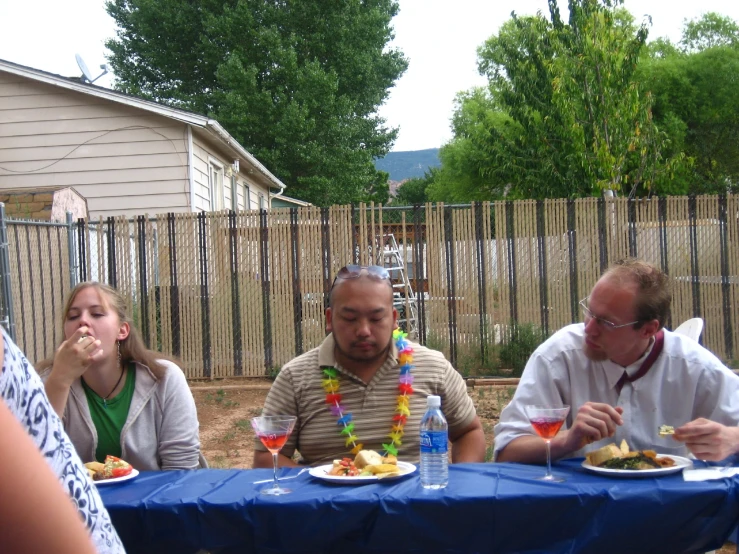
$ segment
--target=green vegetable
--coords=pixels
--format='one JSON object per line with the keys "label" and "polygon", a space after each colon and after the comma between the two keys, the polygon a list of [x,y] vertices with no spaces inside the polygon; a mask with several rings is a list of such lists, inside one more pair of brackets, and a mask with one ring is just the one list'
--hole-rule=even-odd
{"label": "green vegetable", "polygon": [[639,455],[626,458],[612,458],[602,463],[599,467],[610,469],[632,470],[645,469],[649,469],[647,468],[639,467],[640,464],[646,464],[650,466],[650,468],[658,468],[662,467],[651,458],[640,453]]}

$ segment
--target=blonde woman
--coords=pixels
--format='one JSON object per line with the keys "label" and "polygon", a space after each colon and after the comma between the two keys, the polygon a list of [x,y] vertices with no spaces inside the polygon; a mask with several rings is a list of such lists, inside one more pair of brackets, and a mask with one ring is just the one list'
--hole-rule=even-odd
{"label": "blonde woman", "polygon": [[183,373],[177,365],[160,354],[147,349],[127,313],[123,297],[113,288],[95,281],[78,284],[71,292],[63,312],[63,332],[65,339],[57,349],[54,358],[40,364],[45,376],[45,390],[54,408],[63,419],[65,428],[83,462],[103,461],[107,455],[119,456],[138,470],[154,470],[195,469],[202,465],[195,403]]}

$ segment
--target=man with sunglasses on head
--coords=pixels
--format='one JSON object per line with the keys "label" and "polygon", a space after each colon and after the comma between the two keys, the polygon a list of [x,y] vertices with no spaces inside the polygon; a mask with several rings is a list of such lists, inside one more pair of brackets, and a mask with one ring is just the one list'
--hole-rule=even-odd
{"label": "man with sunglasses on head", "polygon": [[[526,404],[553,407],[569,405],[571,409],[562,431],[551,442],[552,459],[582,456],[587,452],[624,439],[633,450],[651,449],[663,454],[686,455],[691,452],[696,458],[714,461],[725,459],[739,450],[739,378],[715,356],[692,339],[663,329],[672,302],[668,276],[652,265],[636,259],[625,259],[611,266],[592,289],[590,296],[580,302],[585,323],[566,326],[545,341],[530,357],[512,401],[503,411],[495,431],[495,460],[530,463],[546,463],[545,441],[535,435],[524,412]],[[661,436],[658,429],[665,424],[674,427],[674,435]]]}
{"label": "man with sunglasses on head", "polygon": [[[393,306],[393,289],[387,270],[381,267],[348,265],[339,271],[330,291],[326,319],[327,336],[320,346],[290,361],[282,368],[268,394],[263,415],[294,415],[298,417],[294,430],[279,455],[280,466],[295,466],[293,455],[297,449],[301,458],[300,463],[314,465],[352,456],[351,451],[359,445],[364,449],[384,453],[384,445],[392,442],[391,434],[401,433],[397,459],[417,464],[420,456],[419,432],[420,421],[426,409],[426,396],[440,395],[442,409],[448,421],[453,462],[483,462],[485,453],[484,433],[463,379],[441,353],[413,343],[410,378],[401,370],[402,364],[392,334],[397,325],[397,313]],[[255,441],[254,467],[272,467],[271,455],[260,442]],[[402,384],[411,385],[407,400],[407,412],[402,425],[394,418],[398,413],[400,390]]]}

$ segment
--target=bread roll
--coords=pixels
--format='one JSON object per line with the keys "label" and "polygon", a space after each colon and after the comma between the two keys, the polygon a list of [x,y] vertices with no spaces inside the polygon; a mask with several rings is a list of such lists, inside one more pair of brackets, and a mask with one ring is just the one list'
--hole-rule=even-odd
{"label": "bread roll", "polygon": [[359,469],[361,469],[369,465],[380,465],[383,463],[383,459],[381,455],[375,451],[369,450],[361,450],[356,456],[354,462],[355,466]]}
{"label": "bread roll", "polygon": [[619,447],[612,443],[590,453],[586,454],[586,459],[589,464],[595,466],[599,466],[603,463],[615,457],[624,457]]}

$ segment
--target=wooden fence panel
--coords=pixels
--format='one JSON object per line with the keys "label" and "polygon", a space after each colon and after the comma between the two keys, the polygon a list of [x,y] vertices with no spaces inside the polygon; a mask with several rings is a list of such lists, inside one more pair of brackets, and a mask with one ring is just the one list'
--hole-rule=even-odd
{"label": "wooden fence panel", "polygon": [[[529,323],[551,332],[582,318],[577,302],[586,295],[607,266],[624,255],[634,254],[663,268],[673,279],[673,306],[668,328],[697,315],[705,319],[703,343],[725,361],[739,358],[739,196],[639,199],[617,198],[480,203],[470,206],[430,205],[398,210],[369,204],[260,211],[162,215],[128,221],[123,217],[82,223],[75,233],[78,279],[97,279],[116,285],[130,302],[135,322],[149,345],[180,358],[188,378],[244,377],[261,376],[319,344],[325,335],[324,307],[335,274],[344,264],[387,264],[390,245],[397,246],[397,259],[407,265],[408,280],[399,286],[408,314],[413,299],[420,339],[464,365],[469,357],[486,357],[486,347],[508,340],[512,324]],[[49,357],[60,342],[62,304],[71,286],[66,226],[47,227],[9,222],[9,234],[13,299],[18,343],[33,361]]]}

